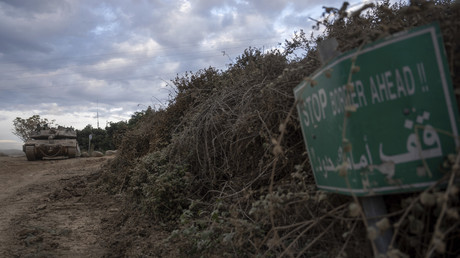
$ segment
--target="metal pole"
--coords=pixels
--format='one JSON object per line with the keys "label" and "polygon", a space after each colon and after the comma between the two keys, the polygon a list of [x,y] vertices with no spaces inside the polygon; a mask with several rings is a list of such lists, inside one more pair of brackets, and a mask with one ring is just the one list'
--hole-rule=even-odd
{"label": "metal pole", "polygon": [[91,155],[90,148],[92,136],[92,134],[90,134],[89,137],[88,152],[89,155]]}
{"label": "metal pole", "polygon": [[[360,197],[360,199],[364,212],[366,216],[369,227],[374,227],[377,229],[376,223],[387,215],[387,210],[382,196],[373,196],[369,197]],[[380,254],[386,254],[387,252],[393,236],[393,231],[391,227],[382,232],[378,236],[374,241],[377,249]]]}

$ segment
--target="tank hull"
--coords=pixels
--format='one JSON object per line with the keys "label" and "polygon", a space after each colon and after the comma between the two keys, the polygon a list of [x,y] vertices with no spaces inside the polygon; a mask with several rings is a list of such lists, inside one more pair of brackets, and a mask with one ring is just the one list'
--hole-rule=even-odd
{"label": "tank hull", "polygon": [[65,130],[43,130],[39,132],[32,136],[33,138],[25,142],[23,146],[23,151],[25,152],[26,156],[29,161],[40,160],[46,158],[52,158],[63,157],[74,158],[80,156],[80,151],[78,143],[76,139],[76,134],[74,131],[70,131],[67,129]]}

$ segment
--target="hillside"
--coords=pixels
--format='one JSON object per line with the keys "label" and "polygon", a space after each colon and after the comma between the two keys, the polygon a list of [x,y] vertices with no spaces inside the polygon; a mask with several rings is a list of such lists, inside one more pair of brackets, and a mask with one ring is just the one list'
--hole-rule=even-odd
{"label": "hillside", "polygon": [[[119,245],[114,245],[121,255],[158,256],[169,256],[172,247],[184,256],[223,257],[371,257],[376,250],[369,240],[376,233],[366,228],[361,217],[354,214],[360,205],[351,197],[318,191],[306,153],[295,104],[293,89],[321,66],[316,49],[317,43],[329,38],[337,38],[339,52],[345,52],[395,33],[435,22],[439,23],[455,90],[460,88],[460,20],[460,4],[448,1],[413,1],[410,5],[370,5],[347,17],[346,6],[325,9],[324,15],[330,17],[314,26],[322,33],[315,37],[299,31],[294,38],[286,40],[283,50],[271,50],[264,52],[259,49],[249,48],[223,71],[211,67],[173,79],[170,86],[175,90],[167,108],[155,110],[149,109],[135,127],[124,136],[118,155],[104,171],[98,186],[114,194],[123,195],[126,201],[124,215],[115,228],[120,234]],[[395,232],[388,257],[455,257],[459,254],[460,226],[458,219],[460,209],[458,185],[453,180],[458,174],[458,158],[452,157],[445,176],[451,179],[448,189],[436,188],[420,193],[391,195],[384,198],[389,214],[382,222],[382,228],[392,226]],[[168,236],[160,243],[150,244],[154,232],[148,230],[159,225]]]}

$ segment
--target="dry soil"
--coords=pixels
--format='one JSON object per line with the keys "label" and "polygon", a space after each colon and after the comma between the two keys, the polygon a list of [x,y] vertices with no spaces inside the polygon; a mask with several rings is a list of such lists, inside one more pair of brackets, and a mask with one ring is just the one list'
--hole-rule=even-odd
{"label": "dry soil", "polygon": [[95,182],[101,168],[111,157],[48,160],[28,162],[25,157],[0,157],[0,257],[93,257],[110,256],[111,249],[106,233],[111,232],[107,229],[108,221],[112,221],[119,212],[119,201],[116,196],[111,196],[98,191],[92,186]]}

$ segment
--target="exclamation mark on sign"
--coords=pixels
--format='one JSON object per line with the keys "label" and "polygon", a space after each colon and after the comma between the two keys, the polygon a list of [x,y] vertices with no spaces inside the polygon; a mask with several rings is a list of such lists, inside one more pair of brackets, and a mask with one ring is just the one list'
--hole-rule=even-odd
{"label": "exclamation mark on sign", "polygon": [[418,63],[417,66],[417,68],[420,80],[420,84],[422,89],[422,92],[428,92],[429,90],[429,86],[428,88],[427,82],[426,75],[423,63]]}

